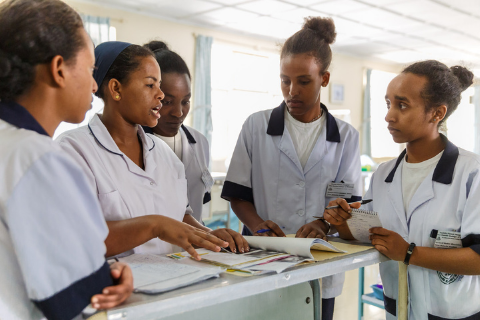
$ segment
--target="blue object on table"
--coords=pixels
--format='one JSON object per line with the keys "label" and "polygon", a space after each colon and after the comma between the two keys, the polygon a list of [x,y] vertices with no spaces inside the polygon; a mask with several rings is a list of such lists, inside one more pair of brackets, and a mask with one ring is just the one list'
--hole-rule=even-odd
{"label": "blue object on table", "polygon": [[373,291],[375,298],[376,298],[383,301],[384,300],[383,293],[383,286],[379,284],[374,284],[370,286],[373,290]]}
{"label": "blue object on table", "polygon": [[261,229],[255,232],[258,233],[263,233],[268,232],[273,230],[269,229]]}

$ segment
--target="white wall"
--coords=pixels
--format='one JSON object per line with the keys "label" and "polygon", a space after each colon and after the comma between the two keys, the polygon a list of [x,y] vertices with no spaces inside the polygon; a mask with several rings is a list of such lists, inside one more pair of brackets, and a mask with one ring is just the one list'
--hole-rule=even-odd
{"label": "white wall", "polygon": [[[81,2],[69,0],[63,0],[78,11],[85,14],[100,16],[107,16],[111,18],[111,25],[117,29],[117,40],[130,42],[138,44],[143,44],[151,40],[157,39],[167,42],[171,49],[179,54],[184,58],[192,73],[194,69],[195,39],[193,34],[200,34],[210,36],[224,43],[229,42],[236,46],[244,46],[256,50],[274,52],[279,52],[280,48],[278,43],[258,38],[223,32],[217,30],[182,24],[153,17],[146,14],[129,12],[88,2]],[[364,69],[371,68],[398,73],[402,69],[399,65],[383,63],[335,53],[334,49],[334,57],[330,68],[331,74],[331,83],[344,84],[345,98],[343,104],[330,104],[329,99],[329,86],[322,93],[322,101],[331,109],[351,109],[351,121],[355,128],[361,130],[364,77]]]}

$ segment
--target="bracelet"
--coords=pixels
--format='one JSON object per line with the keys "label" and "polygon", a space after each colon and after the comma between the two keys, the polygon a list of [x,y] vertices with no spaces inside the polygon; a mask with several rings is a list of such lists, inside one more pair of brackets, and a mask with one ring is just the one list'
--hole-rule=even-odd
{"label": "bracelet", "polygon": [[331,224],[325,220],[326,219],[322,217],[317,219],[317,220],[323,221],[328,228],[326,232],[325,231],[325,235],[329,235],[327,234],[330,232],[331,228]]}
{"label": "bracelet", "polygon": [[412,244],[411,242],[407,250],[407,251],[404,261],[405,266],[406,265],[409,265],[409,261],[413,252],[414,248],[415,248],[416,244],[412,242]]}

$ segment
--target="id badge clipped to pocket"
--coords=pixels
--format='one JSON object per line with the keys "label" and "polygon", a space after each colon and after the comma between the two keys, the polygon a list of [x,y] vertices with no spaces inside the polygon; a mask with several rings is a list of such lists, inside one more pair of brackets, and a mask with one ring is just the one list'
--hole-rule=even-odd
{"label": "id badge clipped to pocket", "polygon": [[463,247],[461,239],[461,234],[460,232],[448,231],[438,231],[436,237],[434,245],[434,248],[442,248],[446,249],[457,248],[461,248]]}
{"label": "id badge clipped to pocket", "polygon": [[339,182],[341,183],[332,182],[327,185],[326,193],[325,195],[326,197],[337,198],[342,198],[347,199],[352,197],[353,192],[354,188],[354,184],[352,183],[347,183]]}
{"label": "id badge clipped to pocket", "polygon": [[208,169],[204,169],[202,172],[202,180],[205,186],[207,192],[211,191],[211,189],[214,183],[214,180],[210,173]]}

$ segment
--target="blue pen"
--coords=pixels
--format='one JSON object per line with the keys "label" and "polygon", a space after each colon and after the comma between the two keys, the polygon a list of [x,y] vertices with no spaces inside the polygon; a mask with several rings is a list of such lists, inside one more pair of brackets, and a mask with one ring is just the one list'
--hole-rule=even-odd
{"label": "blue pen", "polygon": [[273,230],[269,229],[261,229],[255,232],[258,233],[263,233],[268,232]]}

